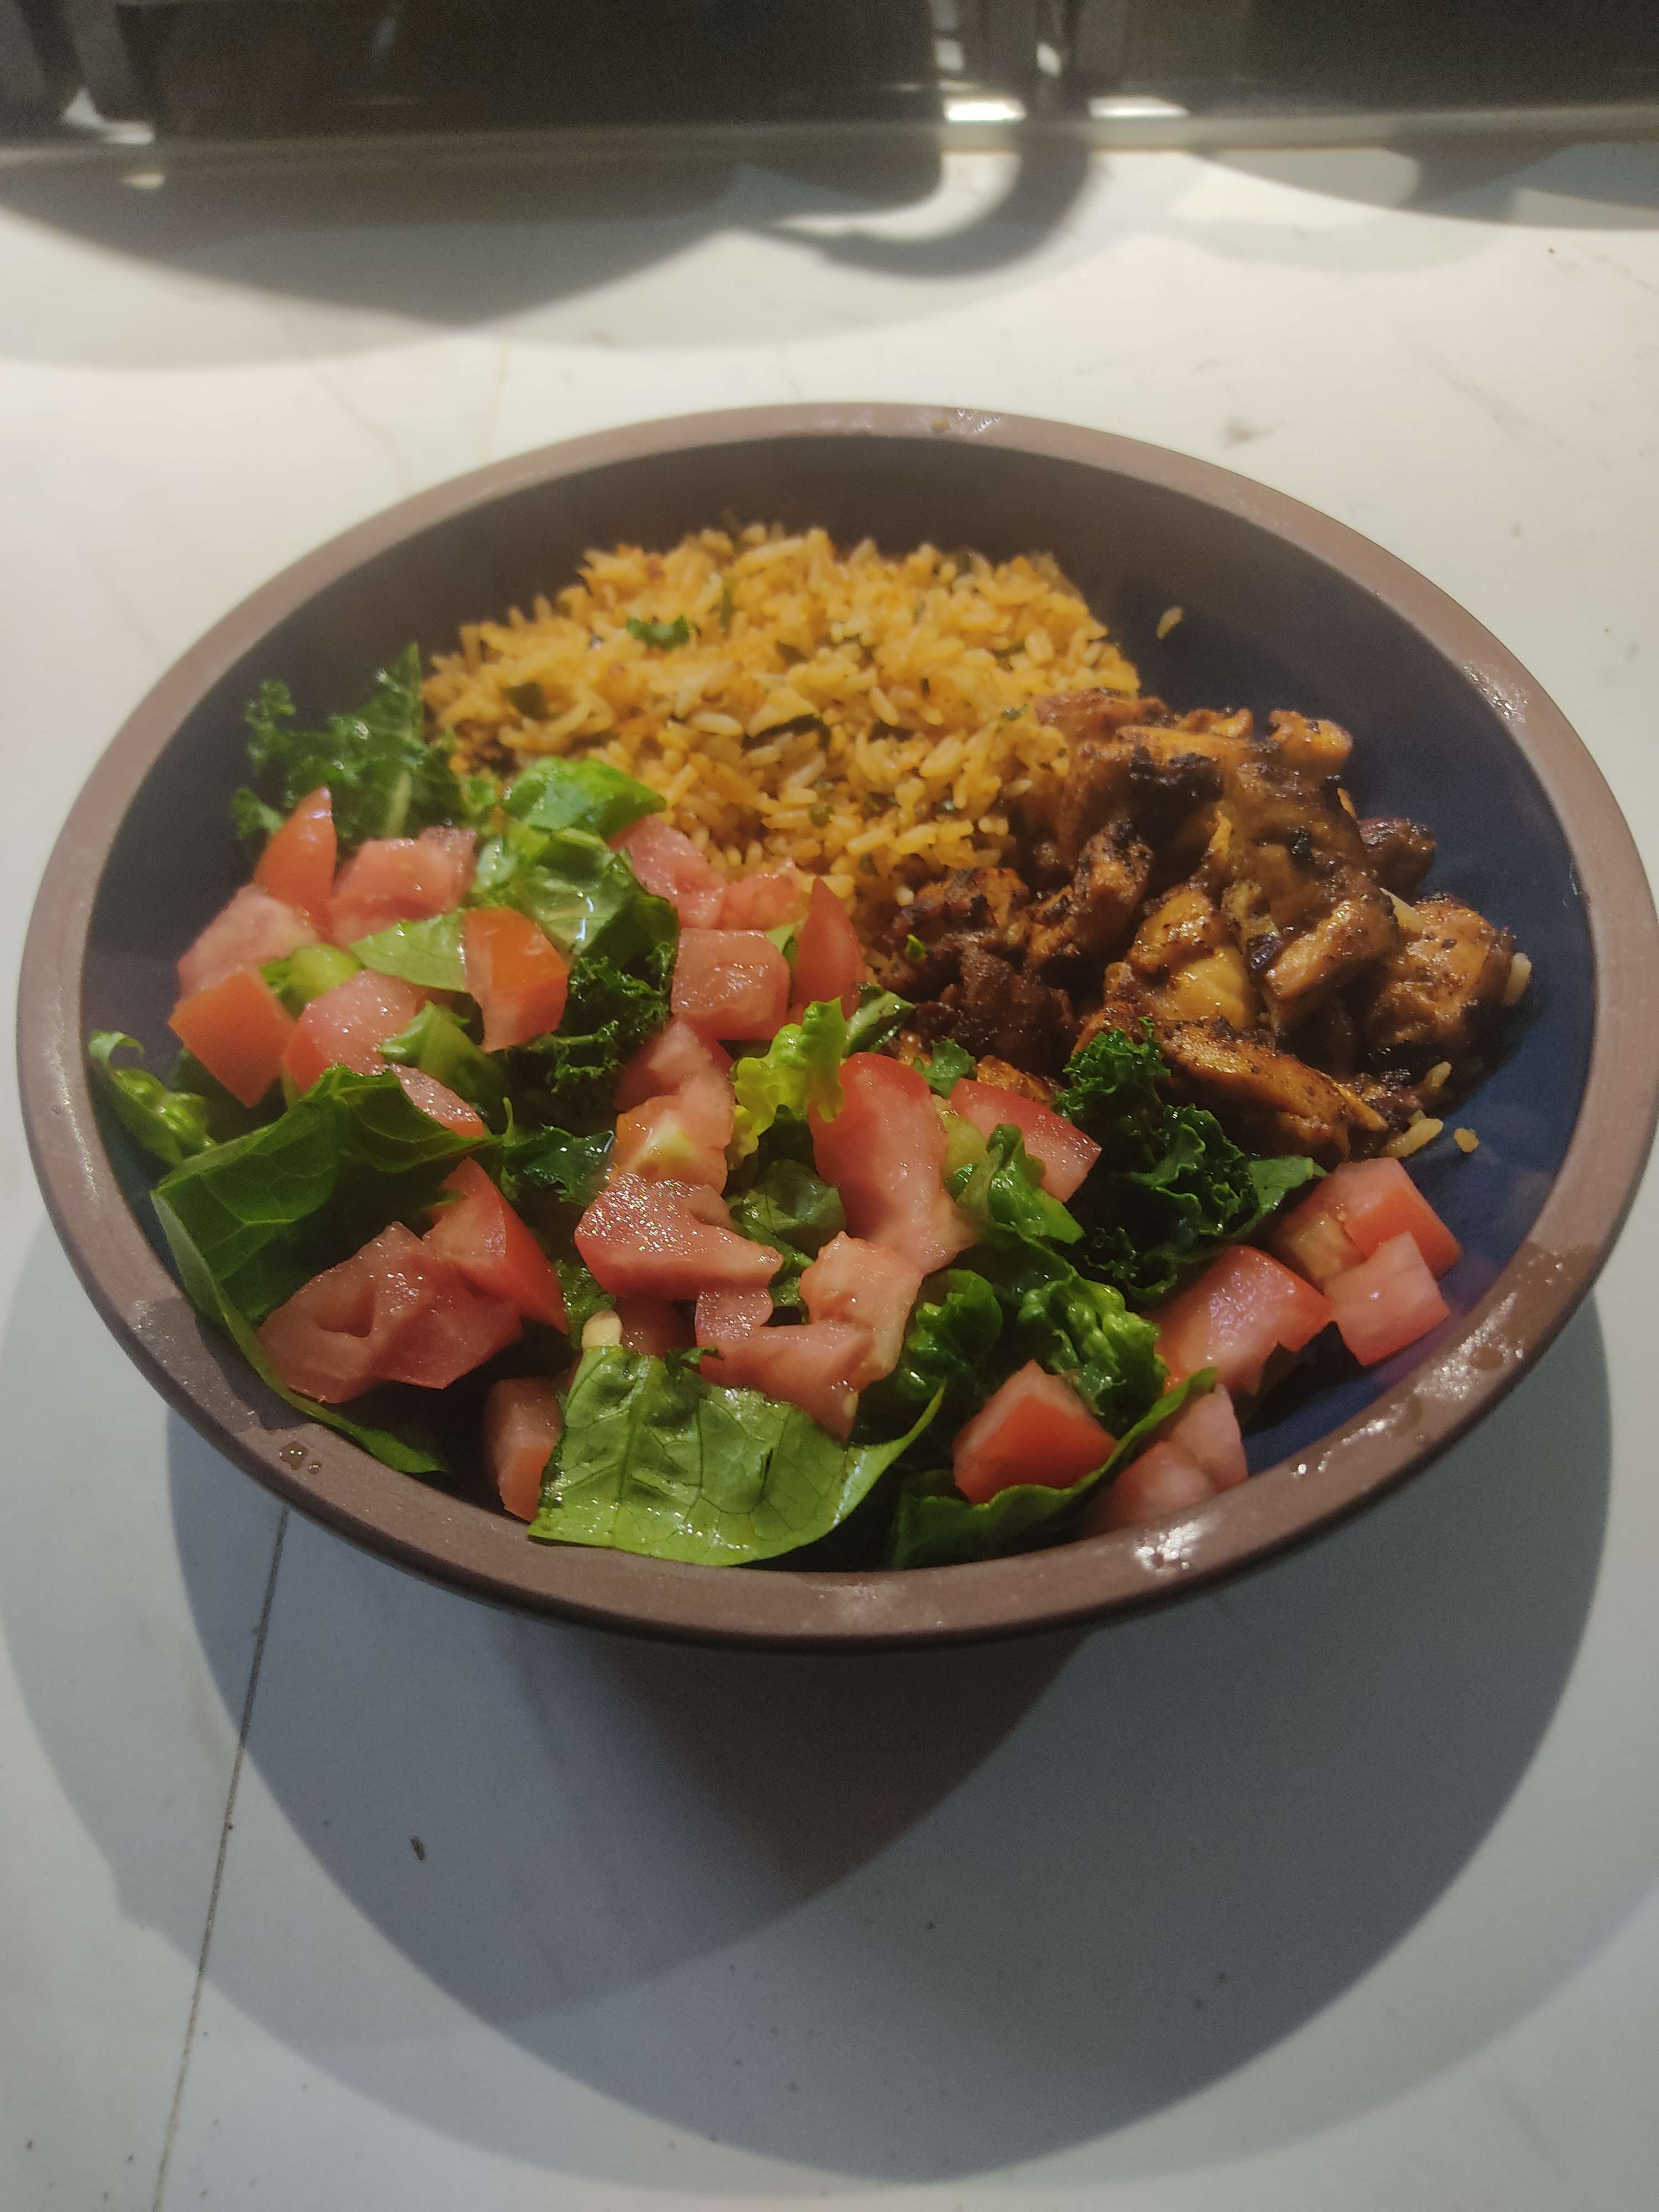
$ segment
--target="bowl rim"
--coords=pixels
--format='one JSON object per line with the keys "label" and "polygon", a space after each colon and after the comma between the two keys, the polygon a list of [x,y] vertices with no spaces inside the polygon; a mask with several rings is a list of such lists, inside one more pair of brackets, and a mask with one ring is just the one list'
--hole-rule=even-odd
{"label": "bowl rim", "polygon": [[[936,405],[832,402],[735,409],[627,424],[525,453],[429,488],[337,535],[252,592],[179,657],[130,714],[87,779],[48,860],[27,937],[17,1008],[20,1074],[27,1139],[52,1221],[84,1287],[112,1333],[163,1396],[214,1445],[282,1499],[382,1558],[473,1596],[521,1611],[675,1639],[836,1651],[927,1645],[1079,1625],[1206,1587],[1324,1532],[1424,1468],[1489,1410],[1550,1344],[1590,1288],[1633,1200],[1659,1111],[1659,921],[1635,841],[1593,756],[1508,648],[1438,587],[1370,540],[1299,501],[1218,465],[1111,433],[1020,416]],[[137,790],[184,718],[263,635],[363,562],[440,522],[606,465],[692,448],[823,437],[961,441],[1104,470],[1225,511],[1343,573],[1403,620],[1482,694],[1540,781],[1566,841],[1584,897],[1595,966],[1595,1013],[1583,1096],[1565,1159],[1525,1243],[1445,1342],[1362,1413],[1201,1510],[1158,1530],[1119,1533],[994,1562],[892,1572],[727,1571],[584,1547],[532,1545],[514,1523],[395,1471],[285,1406],[202,1323],[143,1235],[104,1148],[82,1045],[83,969],[94,902],[112,845]]]}

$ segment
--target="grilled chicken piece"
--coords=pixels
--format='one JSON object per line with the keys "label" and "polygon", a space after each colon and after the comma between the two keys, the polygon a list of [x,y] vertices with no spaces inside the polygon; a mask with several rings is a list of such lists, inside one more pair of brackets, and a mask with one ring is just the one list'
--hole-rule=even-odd
{"label": "grilled chicken piece", "polygon": [[1128,724],[1158,725],[1173,723],[1176,719],[1162,700],[1153,696],[1128,696],[1103,688],[1052,695],[1034,703],[1037,720],[1060,731],[1072,746],[1109,734]]}
{"label": "grilled chicken piece", "polygon": [[929,1039],[951,1035],[976,1057],[990,1055],[1036,1073],[1059,1075],[1070,1054],[1079,1026],[1067,993],[1042,984],[1029,974],[978,945],[969,944],[960,952],[960,980],[946,987],[936,1000],[917,1006],[914,1018],[918,1030]]}
{"label": "grilled chicken piece", "polygon": [[1005,868],[962,869],[923,887],[909,906],[901,910],[889,928],[889,941],[896,952],[914,936],[926,948],[922,957],[896,963],[890,976],[890,986],[903,995],[919,999],[935,998],[959,977],[962,952],[971,945],[985,948],[1005,960],[1017,960],[1024,951],[1030,924],[1025,884],[1014,870]]}
{"label": "grilled chicken piece", "polygon": [[1030,1073],[1006,1060],[986,1055],[978,1060],[975,1073],[979,1081],[1007,1090],[1045,1106],[1051,1104],[1054,1093],[1054,1085],[1042,1078]]}
{"label": "grilled chicken piece", "polygon": [[1497,928],[1465,903],[1444,893],[1422,899],[1401,918],[1404,939],[1354,993],[1355,1012],[1368,1062],[1375,1070],[1397,1070],[1419,1076],[1441,1060],[1452,1062],[1455,1081],[1487,1048],[1496,1030],[1515,949],[1512,933]]}
{"label": "grilled chicken piece", "polygon": [[1227,921],[1201,884],[1188,883],[1171,892],[1144,921],[1128,952],[1127,967],[1155,1021],[1200,1021],[1219,1017],[1238,1030],[1253,1027],[1260,1017],[1260,1003],[1244,956]]}
{"label": "grilled chicken piece", "polygon": [[1321,783],[1296,769],[1279,752],[1266,749],[1228,768],[1224,806],[1233,824],[1224,863],[1231,883],[1222,903],[1239,937],[1279,1035],[1295,1026],[1322,996],[1395,948],[1399,935],[1390,900],[1368,870],[1358,826],[1340,803],[1334,779]]}
{"label": "grilled chicken piece", "polygon": [[1341,772],[1352,755],[1353,741],[1348,732],[1332,721],[1309,719],[1296,712],[1275,711],[1269,715],[1271,737],[1285,759],[1297,770],[1320,780]]}
{"label": "grilled chicken piece", "polygon": [[1133,928],[1135,917],[1151,878],[1155,857],[1152,846],[1137,834],[1128,817],[1121,816],[1090,838],[1079,854],[1071,885],[1053,894],[1034,911],[1026,957],[1037,975],[1053,979],[1073,973],[1085,963],[1105,961],[1121,951]]}
{"label": "grilled chicken piece", "polygon": [[1388,1133],[1389,1123],[1358,1091],[1261,1039],[1237,1036],[1224,1021],[1158,1023],[1158,1042],[1182,1093],[1192,1102],[1210,1109],[1237,1141],[1250,1150],[1268,1154],[1306,1152],[1328,1165],[1346,1158],[1352,1151],[1368,1149]]}
{"label": "grilled chicken piece", "polygon": [[1358,823],[1368,866],[1382,888],[1408,900],[1428,876],[1437,854],[1437,840],[1430,830],[1402,817],[1371,817]]}

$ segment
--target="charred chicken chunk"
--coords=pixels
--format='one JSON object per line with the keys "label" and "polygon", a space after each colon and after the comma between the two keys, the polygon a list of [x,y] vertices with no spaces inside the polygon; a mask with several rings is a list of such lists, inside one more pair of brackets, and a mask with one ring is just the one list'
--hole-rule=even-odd
{"label": "charred chicken chunk", "polygon": [[1244,956],[1224,917],[1200,884],[1180,885],[1146,917],[1130,949],[1127,964],[1155,1022],[1223,1018],[1237,1030],[1253,1027],[1260,1015],[1260,1003]]}
{"label": "charred chicken chunk", "polygon": [[1356,1090],[1261,1039],[1237,1036],[1224,1021],[1157,1024],[1158,1042],[1181,1091],[1191,1102],[1207,1107],[1237,1140],[1251,1150],[1269,1154],[1305,1152],[1329,1165],[1347,1158],[1352,1151],[1386,1134],[1389,1123]]}
{"label": "charred chicken chunk", "polygon": [[1368,866],[1382,888],[1408,900],[1425,880],[1436,856],[1437,841],[1431,831],[1404,817],[1372,817],[1360,821],[1359,829]]}
{"label": "charred chicken chunk", "polygon": [[1071,885],[1056,892],[1034,910],[1027,953],[1033,970],[1044,977],[1061,976],[1086,962],[1100,963],[1119,954],[1133,930],[1135,917],[1150,881],[1154,859],[1152,847],[1137,834],[1127,817],[1121,817],[1091,836],[1079,853]]}
{"label": "charred chicken chunk", "polygon": [[1377,1069],[1396,1069],[1420,1075],[1439,1061],[1450,1061],[1455,1070],[1485,1053],[1495,1032],[1515,949],[1511,933],[1498,929],[1462,902],[1444,893],[1421,899],[1402,916],[1403,939],[1356,991],[1356,1015],[1370,1065]]}
{"label": "charred chicken chunk", "polygon": [[960,952],[959,981],[946,987],[938,1000],[916,1007],[916,1027],[930,1039],[950,1035],[976,1057],[992,1056],[1038,1074],[1058,1076],[1073,1050],[1077,1034],[1077,1023],[1067,993],[1041,983],[1026,972],[976,945],[969,945]]}

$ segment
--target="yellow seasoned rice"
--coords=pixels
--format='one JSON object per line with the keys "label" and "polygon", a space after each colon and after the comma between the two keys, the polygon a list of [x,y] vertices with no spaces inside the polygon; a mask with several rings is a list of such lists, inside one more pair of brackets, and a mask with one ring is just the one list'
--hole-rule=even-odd
{"label": "yellow seasoned rice", "polygon": [[[1133,695],[1138,676],[1051,560],[1037,554],[994,565],[979,554],[924,547],[890,558],[866,540],[841,557],[823,529],[793,535],[756,523],[738,534],[705,530],[660,555],[628,545],[588,554],[577,583],[523,611],[464,627],[459,652],[434,657],[425,701],[460,764],[510,766],[550,754],[597,755],[663,793],[670,821],[732,872],[790,861],[826,878],[869,932],[927,876],[1001,860],[1011,844],[1008,805],[1066,764],[1066,741],[1030,712],[1032,702],[1057,691],[1102,686]],[[691,627],[688,641],[657,645],[629,632],[628,621]]]}

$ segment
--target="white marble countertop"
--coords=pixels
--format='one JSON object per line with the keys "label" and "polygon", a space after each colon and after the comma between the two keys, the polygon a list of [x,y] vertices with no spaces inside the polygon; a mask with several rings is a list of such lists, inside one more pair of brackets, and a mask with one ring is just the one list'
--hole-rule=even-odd
{"label": "white marble countertop", "polygon": [[[1589,1308],[1478,1435],[1364,1522],[1219,1596],[1073,1644],[838,1665],[650,1649],[499,1617],[364,1558],[276,1506],[163,1409],[101,1329],[46,1227],[7,1099],[0,1371],[0,2204],[13,2208],[611,2208],[835,2200],[1218,2212],[1632,2212],[1652,2203],[1659,2145],[1659,1496],[1650,1386],[1659,1293],[1650,1184]],[[374,182],[0,177],[0,662],[7,668],[0,933],[11,970],[49,840],[118,720],[180,649],[270,572],[392,499],[489,458],[628,418],[799,395],[924,399],[1073,418],[1222,460],[1327,509],[1425,570],[1510,644],[1579,726],[1653,860],[1659,854],[1654,617],[1659,508],[1659,149],[1297,155],[953,157],[942,179],[871,166],[857,185],[701,164],[629,178],[455,179],[394,169]]]}

